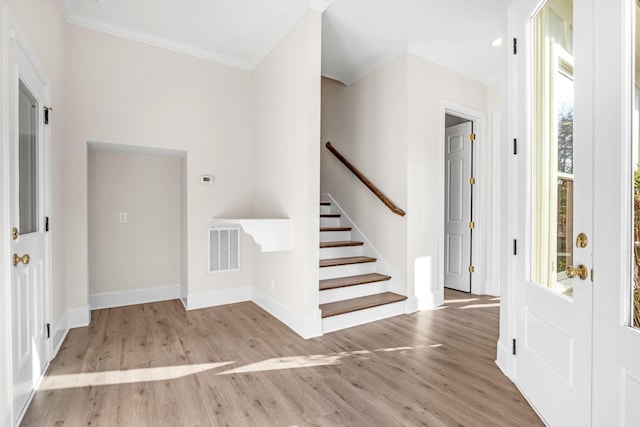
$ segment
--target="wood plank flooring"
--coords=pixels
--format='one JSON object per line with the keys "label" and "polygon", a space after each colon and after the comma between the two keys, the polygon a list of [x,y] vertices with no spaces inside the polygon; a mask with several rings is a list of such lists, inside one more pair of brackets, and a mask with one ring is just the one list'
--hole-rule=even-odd
{"label": "wood plank flooring", "polygon": [[541,422],[514,386],[495,365],[498,318],[497,300],[447,290],[445,305],[438,309],[389,319],[328,334],[305,341],[251,302],[186,312],[179,301],[173,301],[93,311],[91,326],[70,331],[58,355],[51,365],[22,422],[24,426],[435,426],[541,426]]}

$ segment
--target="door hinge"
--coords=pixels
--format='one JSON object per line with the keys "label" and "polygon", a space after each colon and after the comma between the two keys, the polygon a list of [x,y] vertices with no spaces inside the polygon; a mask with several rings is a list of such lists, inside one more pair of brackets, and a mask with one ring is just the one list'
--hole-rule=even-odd
{"label": "door hinge", "polygon": [[472,229],[472,231],[475,227],[475,221],[474,223],[473,221],[469,223],[469,229]]}
{"label": "door hinge", "polygon": [[517,155],[517,150],[518,146],[517,144],[517,140],[515,137],[513,140],[513,154],[516,155]]}
{"label": "door hinge", "polygon": [[49,218],[47,215],[45,218],[45,232],[49,232],[50,227],[49,226]]}
{"label": "door hinge", "polygon": [[515,355],[516,355],[516,341],[515,337],[512,341],[512,354]]}
{"label": "door hinge", "polygon": [[517,240],[515,239],[513,239],[513,255],[517,255]]}
{"label": "door hinge", "polygon": [[49,124],[50,119],[49,114],[49,112],[53,109],[49,107],[44,107],[43,111],[44,113],[44,124]]}
{"label": "door hinge", "polygon": [[50,335],[50,323],[47,323],[46,326],[46,330],[47,338],[48,338],[52,337]]}
{"label": "door hinge", "polygon": [[473,141],[471,142],[475,141],[476,137],[476,134],[475,133],[471,133],[470,136],[470,141]]}
{"label": "door hinge", "polygon": [[473,267],[472,265],[468,267],[469,274],[470,273],[474,273],[474,265]]}
{"label": "door hinge", "polygon": [[471,177],[469,180],[470,185],[475,185],[476,181],[474,177]]}
{"label": "door hinge", "polygon": [[517,53],[517,38],[513,38],[513,54],[516,55]]}

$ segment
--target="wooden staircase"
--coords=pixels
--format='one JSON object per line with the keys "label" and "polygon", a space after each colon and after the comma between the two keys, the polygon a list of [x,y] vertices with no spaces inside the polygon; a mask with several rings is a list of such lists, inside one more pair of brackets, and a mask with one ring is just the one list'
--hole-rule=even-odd
{"label": "wooden staircase", "polygon": [[320,298],[320,308],[322,315],[323,333],[329,332],[405,313],[404,302],[408,297],[389,291],[390,275],[377,273],[378,261],[375,257],[363,253],[365,246],[364,242],[352,240],[352,227],[346,225],[341,214],[336,212],[340,209],[327,201],[321,201],[320,206],[320,280],[319,284]]}

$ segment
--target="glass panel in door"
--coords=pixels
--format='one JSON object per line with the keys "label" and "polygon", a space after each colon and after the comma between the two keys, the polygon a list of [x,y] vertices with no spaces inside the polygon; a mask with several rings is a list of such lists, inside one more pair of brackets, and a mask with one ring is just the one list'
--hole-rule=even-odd
{"label": "glass panel in door", "polygon": [[569,297],[573,295],[572,281],[564,271],[573,264],[573,191],[574,187],[573,160],[573,123],[574,107],[572,2],[568,0],[553,0],[545,3],[533,19],[534,41],[533,50],[534,58],[533,101],[532,194],[532,248],[531,281]]}
{"label": "glass panel in door", "polygon": [[38,203],[39,199],[38,184],[39,180],[38,171],[39,154],[38,149],[38,104],[35,98],[26,86],[20,80],[19,89],[19,183],[18,189],[19,195],[19,234],[26,234],[38,231]]}

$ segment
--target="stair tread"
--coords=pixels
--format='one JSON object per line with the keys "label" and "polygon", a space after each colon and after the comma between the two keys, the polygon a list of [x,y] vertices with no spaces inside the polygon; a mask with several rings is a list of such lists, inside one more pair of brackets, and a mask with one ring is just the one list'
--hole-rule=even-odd
{"label": "stair tread", "polygon": [[361,275],[341,277],[337,278],[320,280],[319,285],[320,291],[340,288],[358,285],[383,281],[390,280],[392,276],[389,276],[377,273],[370,273]]}
{"label": "stair tread", "polygon": [[324,259],[320,260],[319,267],[328,267],[354,264],[375,262],[376,258],[367,257],[363,256],[356,256],[354,257],[348,257],[338,258]]}
{"label": "stair tread", "polygon": [[353,229],[350,227],[320,227],[320,232],[324,232],[341,231],[350,231]]}
{"label": "stair tread", "polygon": [[331,203],[329,202],[321,201],[320,204],[322,206],[330,206]]}
{"label": "stair tread", "polygon": [[333,248],[340,247],[357,246],[361,246],[365,243],[357,241],[356,241],[332,241],[328,242],[320,242],[320,248]]}
{"label": "stair tread", "polygon": [[342,216],[339,214],[320,214],[320,217],[323,218],[338,218]]}
{"label": "stair tread", "polygon": [[406,300],[406,296],[401,295],[390,292],[387,292],[378,294],[335,302],[319,305],[322,312],[322,318],[329,317],[384,305]]}

